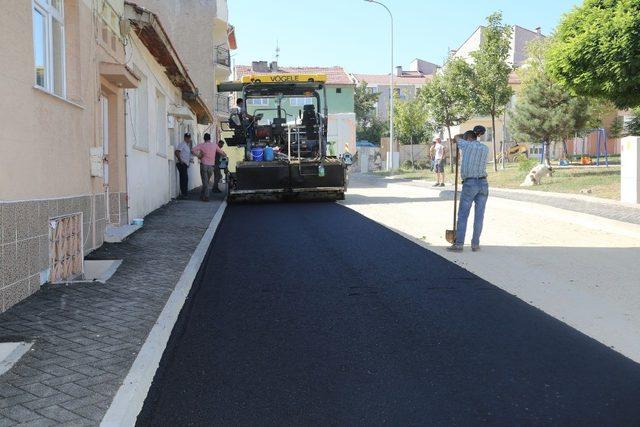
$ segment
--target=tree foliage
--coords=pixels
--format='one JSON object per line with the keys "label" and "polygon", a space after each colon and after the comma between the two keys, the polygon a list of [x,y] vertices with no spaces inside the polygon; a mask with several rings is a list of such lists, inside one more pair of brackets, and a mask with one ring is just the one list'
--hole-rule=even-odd
{"label": "tree foliage", "polygon": [[371,118],[375,111],[375,104],[378,100],[379,94],[368,91],[367,82],[364,81],[356,86],[354,93],[354,111],[358,122]]}
{"label": "tree foliage", "polygon": [[640,0],[585,0],[583,4],[565,15],[557,29],[554,41],[550,47],[547,67],[551,74],[562,84],[576,94],[611,100],[619,109],[640,106]]}
{"label": "tree foliage", "polygon": [[376,143],[379,143],[382,137],[388,135],[389,131],[388,121],[384,121],[379,119],[374,115],[362,124],[358,123],[356,133],[357,140],[365,140]]}
{"label": "tree foliage", "polygon": [[358,140],[366,140],[374,142],[380,142],[381,137],[388,131],[388,126],[387,122],[377,118],[375,112],[375,104],[379,98],[379,93],[368,92],[366,82],[362,82],[355,87],[354,98],[354,110],[356,117],[357,128],[356,131],[356,136]]}
{"label": "tree foliage", "polygon": [[430,83],[423,87],[418,96],[429,111],[430,118],[436,128],[442,129],[447,128],[450,139],[450,127],[455,126],[469,119],[473,113],[471,86],[473,81],[473,69],[463,60],[458,58],[447,61],[441,74],[434,76]]}
{"label": "tree foliage", "polygon": [[603,115],[607,110],[590,98],[572,95],[549,74],[545,68],[545,56],[549,44],[548,40],[539,40],[528,44],[529,58],[526,66],[519,71],[522,81],[522,87],[509,122],[510,130],[517,139],[529,142],[542,142],[546,144],[547,161],[549,161],[549,145],[555,141],[560,141],[572,137],[577,133],[584,134],[589,129],[599,126]]}
{"label": "tree foliage", "polygon": [[632,110],[633,116],[628,123],[624,126],[624,134],[627,135],[636,135],[636,136],[640,135],[640,108],[636,108]]}
{"label": "tree foliage", "polygon": [[394,129],[397,135],[399,141],[403,144],[410,144],[421,143],[433,133],[433,128],[429,120],[429,113],[419,96],[415,98],[403,101],[396,98],[394,105]]}
{"label": "tree foliage", "polygon": [[509,84],[509,75],[513,69],[508,63],[511,41],[511,27],[502,23],[502,15],[499,11],[487,17],[487,25],[483,30],[481,43],[479,49],[471,54],[474,61],[473,67],[474,73],[474,90],[475,96],[474,105],[478,114],[491,116],[493,129],[492,136],[494,163],[494,169],[497,171],[495,131],[495,117],[501,115],[509,102],[513,92]]}

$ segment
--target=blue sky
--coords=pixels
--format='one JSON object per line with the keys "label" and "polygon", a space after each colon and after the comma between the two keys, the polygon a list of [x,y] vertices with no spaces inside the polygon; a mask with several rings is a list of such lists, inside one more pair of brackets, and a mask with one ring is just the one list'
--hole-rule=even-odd
{"label": "blue sky", "polygon": [[[253,60],[274,60],[277,40],[281,50],[279,63],[288,66],[316,65],[321,66],[341,65],[351,72],[362,73],[387,73],[389,68],[389,20],[387,12],[380,6],[360,0],[275,0],[267,2],[252,0],[229,0],[229,20],[236,28],[238,47],[233,56],[236,64],[248,64]],[[539,25],[545,35],[551,33],[563,14],[582,1],[575,0],[404,0],[383,0],[394,14],[395,32],[396,64],[405,66],[416,57],[440,64],[450,48],[457,48],[489,14],[498,9],[503,12],[505,22],[533,29]]]}

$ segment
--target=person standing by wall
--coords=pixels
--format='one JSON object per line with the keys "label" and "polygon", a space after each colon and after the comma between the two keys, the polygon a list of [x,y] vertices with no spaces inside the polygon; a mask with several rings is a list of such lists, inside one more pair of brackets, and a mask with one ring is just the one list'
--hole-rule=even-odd
{"label": "person standing by wall", "polygon": [[183,141],[179,143],[175,150],[176,162],[176,166],[179,172],[180,192],[178,199],[185,199],[188,194],[188,168],[191,161],[191,135],[185,132]]}
{"label": "person standing by wall", "polygon": [[464,134],[464,140],[455,141],[461,153],[460,175],[463,182],[458,213],[455,243],[446,249],[452,252],[462,252],[464,244],[468,218],[472,204],[474,205],[474,225],[471,246],[473,252],[480,251],[480,237],[482,230],[485,210],[489,192],[488,188],[486,168],[489,149],[485,144],[479,142],[477,138],[487,132],[483,126],[475,126],[473,131],[469,131]]}
{"label": "person standing by wall", "polygon": [[445,162],[445,148],[441,141],[441,138],[437,137],[434,140],[434,144],[431,148],[431,155],[434,161],[434,170],[436,177],[436,183],[432,186],[437,187],[443,187],[445,186],[444,182],[445,178],[444,172]]}
{"label": "person standing by wall", "polygon": [[211,135],[208,133],[204,133],[204,142],[197,145],[193,148],[192,153],[200,159],[200,172],[202,181],[201,196],[201,200],[206,202],[209,201],[210,185],[210,180],[214,173],[214,169],[216,162],[216,156],[219,154],[226,156],[223,150],[218,145],[211,142]]}

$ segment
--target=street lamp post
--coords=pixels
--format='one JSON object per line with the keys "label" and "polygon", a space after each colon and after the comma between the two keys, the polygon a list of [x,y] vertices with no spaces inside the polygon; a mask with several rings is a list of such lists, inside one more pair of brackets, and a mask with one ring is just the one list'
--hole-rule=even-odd
{"label": "street lamp post", "polygon": [[394,115],[394,45],[393,16],[389,8],[384,4],[375,0],[364,0],[364,1],[377,4],[385,8],[390,17],[391,29],[390,33],[391,37],[391,64],[390,81],[389,104],[389,117],[390,133],[389,150],[387,158],[387,170],[393,170],[393,155],[394,133],[393,119]]}

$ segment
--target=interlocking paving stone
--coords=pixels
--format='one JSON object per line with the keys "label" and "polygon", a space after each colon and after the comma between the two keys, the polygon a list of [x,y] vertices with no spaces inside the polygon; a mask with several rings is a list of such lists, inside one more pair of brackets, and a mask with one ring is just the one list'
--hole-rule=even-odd
{"label": "interlocking paving stone", "polygon": [[103,415],[104,410],[99,407],[90,405],[75,409],[72,411],[84,418],[95,421],[100,421]]}
{"label": "interlocking paving stone", "polygon": [[0,399],[0,409],[9,407],[15,405],[19,404],[23,404],[28,407],[29,407],[28,403],[38,399],[36,396],[21,392],[22,393],[9,397]]}
{"label": "interlocking paving stone", "polygon": [[57,405],[53,405],[46,408],[38,409],[37,412],[41,414],[45,417],[59,422],[68,422],[81,417],[77,414]]}
{"label": "interlocking paving stone", "polygon": [[28,385],[20,387],[24,390],[38,397],[45,397],[53,395],[57,393],[56,389],[52,388],[41,383],[36,383]]}
{"label": "interlocking paving stone", "polygon": [[32,410],[35,410],[47,407],[55,404],[59,404],[73,400],[74,398],[71,396],[59,392],[56,394],[45,397],[39,398],[22,403],[26,407]]}
{"label": "interlocking paving stone", "polygon": [[16,422],[25,422],[39,418],[40,416],[39,414],[19,404],[4,408],[0,410],[0,415],[4,416]]}
{"label": "interlocking paving stone", "polygon": [[222,200],[207,204],[190,200],[170,203],[145,218],[145,226],[122,243],[105,245],[89,256],[95,259],[123,259],[123,264],[106,284],[45,285],[39,292],[0,315],[0,338],[10,336],[34,343],[33,347],[11,370],[0,377],[0,426],[24,423],[28,425],[96,425],[105,413],[194,250]]}

